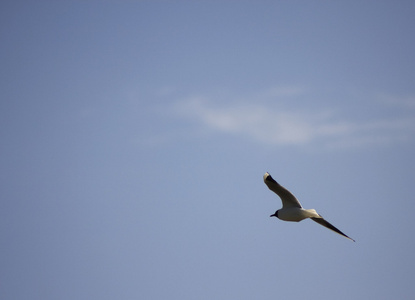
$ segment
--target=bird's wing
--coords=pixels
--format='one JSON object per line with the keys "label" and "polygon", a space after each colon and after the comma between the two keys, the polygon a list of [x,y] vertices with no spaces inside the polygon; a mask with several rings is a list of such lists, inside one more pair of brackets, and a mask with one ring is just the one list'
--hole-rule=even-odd
{"label": "bird's wing", "polygon": [[326,227],[343,236],[355,242],[355,240],[351,238],[342,232],[327,221],[324,218],[320,217],[321,218],[315,217],[311,217],[312,220]]}
{"label": "bird's wing", "polygon": [[264,176],[264,182],[268,187],[271,191],[275,192],[281,199],[282,200],[283,208],[287,208],[292,207],[302,208],[301,204],[300,203],[292,193],[282,186],[275,181],[267,171]]}

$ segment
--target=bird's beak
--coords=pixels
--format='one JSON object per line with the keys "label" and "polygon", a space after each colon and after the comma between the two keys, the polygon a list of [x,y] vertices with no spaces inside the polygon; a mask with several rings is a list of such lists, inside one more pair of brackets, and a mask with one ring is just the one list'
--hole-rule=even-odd
{"label": "bird's beak", "polygon": [[270,215],[270,217],[276,217],[276,216],[275,212],[274,214]]}

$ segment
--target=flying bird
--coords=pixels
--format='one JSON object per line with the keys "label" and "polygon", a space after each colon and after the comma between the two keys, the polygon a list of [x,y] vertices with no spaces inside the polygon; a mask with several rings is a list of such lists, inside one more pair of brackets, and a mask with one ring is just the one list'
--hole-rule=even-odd
{"label": "flying bird", "polygon": [[275,212],[275,213],[269,217],[276,217],[282,220],[287,221],[291,221],[298,222],[308,218],[318,223],[351,240],[355,242],[356,241],[345,234],[328,222],[320,215],[316,211],[315,209],[304,209],[300,203],[294,195],[289,191],[274,180],[268,172],[265,173],[263,178],[265,183],[271,191],[275,192],[281,199],[283,207]]}

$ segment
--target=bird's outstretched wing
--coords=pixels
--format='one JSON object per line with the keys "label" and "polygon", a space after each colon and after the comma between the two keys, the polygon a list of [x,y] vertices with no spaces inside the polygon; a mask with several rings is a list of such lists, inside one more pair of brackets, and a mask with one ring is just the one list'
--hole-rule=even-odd
{"label": "bird's outstretched wing", "polygon": [[312,220],[326,227],[343,236],[355,242],[356,241],[345,234],[328,222],[323,218],[311,217]]}
{"label": "bird's outstretched wing", "polygon": [[268,172],[266,173],[265,173],[263,178],[265,183],[271,191],[275,192],[281,199],[282,200],[283,208],[287,208],[292,207],[302,208],[301,204],[300,203],[293,194],[274,180]]}

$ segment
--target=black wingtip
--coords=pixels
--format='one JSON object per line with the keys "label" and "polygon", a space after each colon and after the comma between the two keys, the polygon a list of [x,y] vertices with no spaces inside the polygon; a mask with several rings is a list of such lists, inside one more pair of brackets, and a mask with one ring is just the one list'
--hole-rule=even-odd
{"label": "black wingtip", "polygon": [[276,184],[276,182],[268,172],[266,172],[264,176],[265,181],[275,182]]}
{"label": "black wingtip", "polygon": [[329,229],[330,229],[335,232],[355,242],[355,240],[351,238],[332,225],[332,224],[327,221],[319,215],[321,218],[312,217],[309,219],[311,219],[317,223],[324,226]]}

